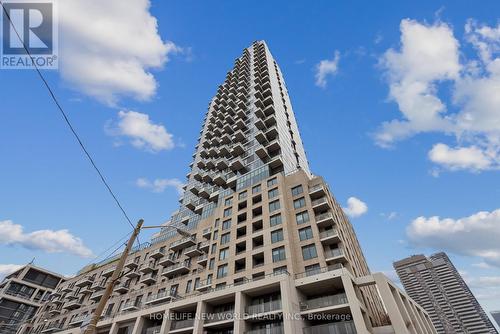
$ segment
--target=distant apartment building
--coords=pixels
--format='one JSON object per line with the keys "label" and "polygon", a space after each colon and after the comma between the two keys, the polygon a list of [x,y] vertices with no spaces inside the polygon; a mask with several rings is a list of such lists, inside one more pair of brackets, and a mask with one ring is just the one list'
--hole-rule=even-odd
{"label": "distant apartment building", "polygon": [[[187,178],[184,194],[179,198],[180,208],[172,216],[168,224],[148,244],[132,251],[120,278],[97,326],[97,334],[180,334],[184,333],[229,334],[321,334],[325,333],[418,334],[434,334],[435,330],[426,312],[382,274],[370,272],[352,226],[323,179],[311,173],[285,83],[279,67],[264,42],[256,42],[243,51],[209,105]],[[84,269],[75,277],[61,284],[30,324],[29,333],[78,333],[96,307],[116,266],[116,257]],[[175,229],[181,229],[185,235],[179,235]]]}
{"label": "distant apartment building", "polygon": [[442,252],[432,255],[428,258],[423,255],[415,255],[394,263],[394,267],[408,295],[425,309],[431,318],[436,329],[439,334],[497,334],[496,330],[486,314],[446,254]]}
{"label": "distant apartment building", "polygon": [[42,268],[37,267],[32,264],[28,264],[5,277],[0,284],[0,333],[15,333],[27,322],[31,321],[39,307],[44,303],[48,301],[49,297],[53,291],[63,280],[62,276],[51,272]]}
{"label": "distant apartment building", "polygon": [[498,327],[500,327],[500,311],[492,311],[491,314],[493,318],[497,324]]}

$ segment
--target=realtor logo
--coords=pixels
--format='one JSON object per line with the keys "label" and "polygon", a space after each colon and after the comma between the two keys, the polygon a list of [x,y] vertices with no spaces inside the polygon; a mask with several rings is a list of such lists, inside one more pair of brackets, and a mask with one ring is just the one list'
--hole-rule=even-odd
{"label": "realtor logo", "polygon": [[25,1],[21,0],[3,0],[1,32],[2,39],[1,60],[0,67],[3,69],[32,69],[36,66],[41,69],[57,69],[58,61],[58,41],[57,24],[55,9],[55,3],[49,0],[42,1],[34,0]]}

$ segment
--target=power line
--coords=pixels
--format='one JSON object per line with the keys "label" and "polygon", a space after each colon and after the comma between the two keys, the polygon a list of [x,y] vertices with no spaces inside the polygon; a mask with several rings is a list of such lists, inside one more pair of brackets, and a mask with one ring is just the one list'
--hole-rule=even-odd
{"label": "power line", "polygon": [[[25,51],[30,58],[35,69],[38,75],[47,89],[53,101],[62,115],[65,122],[76,139],[81,148],[95,170],[98,174],[102,182],[112,197],[129,224],[133,229],[135,228],[126,212],[115,194],[108,183],[104,176],[100,170],[97,166],[94,160],[88,151],[74,128],[68,117],[48,83],[35,62],[33,57],[26,46],[23,39],[21,37],[12,21],[8,12],[4,6],[3,2],[0,0],[0,4],[6,17],[9,20],[10,24],[22,45]],[[140,246],[139,238],[137,240]]]}

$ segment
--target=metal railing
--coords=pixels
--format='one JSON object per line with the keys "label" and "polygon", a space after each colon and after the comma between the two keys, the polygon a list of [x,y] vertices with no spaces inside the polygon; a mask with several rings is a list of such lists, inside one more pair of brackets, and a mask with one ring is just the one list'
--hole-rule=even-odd
{"label": "metal railing", "polygon": [[335,249],[329,249],[324,252],[326,258],[338,257],[339,256],[344,256],[344,250],[341,248],[337,248]]}
{"label": "metal railing", "polygon": [[326,267],[316,268],[308,270],[302,273],[299,273],[295,274],[295,278],[297,279],[311,276],[316,275],[321,273],[325,273],[331,271],[341,269],[343,268],[343,266],[340,262],[336,264],[330,265]]}
{"label": "metal railing", "polygon": [[279,310],[281,309],[281,300],[274,300],[276,301],[271,301],[259,304],[247,306],[246,311],[246,313],[251,314],[255,314],[269,312]]}
{"label": "metal railing", "polygon": [[304,301],[300,303],[301,310],[307,310],[320,308],[339,305],[346,304],[349,302],[345,293],[339,293],[339,294],[324,296],[311,299]]}
{"label": "metal railing", "polygon": [[171,329],[172,330],[184,328],[193,327],[194,325],[194,319],[185,319],[187,320],[182,320],[172,321],[170,330]]}
{"label": "metal railing", "polygon": [[329,229],[331,230],[327,230],[320,232],[320,239],[338,235],[338,233],[337,229]]}

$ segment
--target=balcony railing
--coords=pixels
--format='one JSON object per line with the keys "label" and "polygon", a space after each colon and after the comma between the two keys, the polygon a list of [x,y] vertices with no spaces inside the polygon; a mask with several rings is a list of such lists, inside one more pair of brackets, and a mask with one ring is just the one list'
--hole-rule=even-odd
{"label": "balcony railing", "polygon": [[336,263],[338,264],[333,264],[326,267],[316,268],[308,270],[302,273],[297,273],[295,276],[296,279],[307,277],[335,270],[342,269],[343,267],[344,266],[340,263]]}
{"label": "balcony railing", "polygon": [[150,327],[146,329],[145,334],[160,334],[161,326],[153,326],[155,327]]}
{"label": "balcony railing", "polygon": [[341,322],[330,323],[326,324],[303,328],[303,333],[306,334],[357,334],[354,324],[354,322],[350,321],[345,321]]}
{"label": "balcony railing", "polygon": [[336,236],[338,235],[338,231],[335,229],[329,229],[331,230],[326,230],[320,233],[320,239],[326,238],[329,237]]}
{"label": "balcony railing", "polygon": [[187,319],[185,320],[172,321],[170,330],[174,330],[184,328],[194,327],[194,319]]}
{"label": "balcony railing", "polygon": [[279,310],[281,309],[281,300],[274,300],[276,301],[272,301],[266,302],[261,304],[251,305],[246,308],[246,312],[249,314],[253,314],[264,313]]}
{"label": "balcony railing", "polygon": [[223,312],[208,314],[206,316],[205,322],[208,323],[212,323],[222,321],[230,320],[234,319],[234,310],[231,310]]}
{"label": "balcony railing", "polygon": [[[278,325],[280,326],[275,326],[268,328],[262,328],[250,330],[245,332],[245,334],[282,334],[284,333],[284,329],[282,325]],[[329,334],[338,334],[335,332],[331,333]],[[307,333],[310,334],[314,334],[312,333]]]}
{"label": "balcony railing", "polygon": [[320,297],[311,299],[301,302],[300,306],[302,311],[321,308],[340,305],[349,303],[347,297],[345,293],[340,293],[340,294],[325,296]]}
{"label": "balcony railing", "polygon": [[325,258],[331,258],[335,257],[344,256],[344,250],[341,248],[337,248],[335,249],[329,249],[325,251]]}

